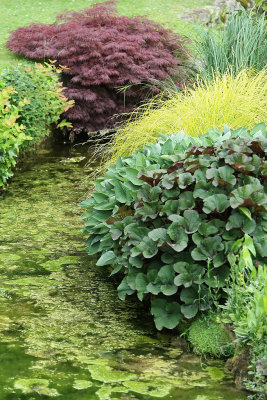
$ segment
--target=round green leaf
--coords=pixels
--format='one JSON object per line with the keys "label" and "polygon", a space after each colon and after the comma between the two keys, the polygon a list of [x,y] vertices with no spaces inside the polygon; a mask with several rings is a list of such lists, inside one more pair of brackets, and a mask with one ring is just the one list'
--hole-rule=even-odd
{"label": "round green leaf", "polygon": [[229,201],[226,195],[224,194],[215,194],[205,198],[204,201],[203,212],[207,213],[208,214],[215,211],[221,213],[225,211],[229,206]]}
{"label": "round green leaf", "polygon": [[181,307],[181,311],[185,318],[190,319],[195,317],[198,311],[198,304],[196,303],[194,304],[186,305],[182,305]]}

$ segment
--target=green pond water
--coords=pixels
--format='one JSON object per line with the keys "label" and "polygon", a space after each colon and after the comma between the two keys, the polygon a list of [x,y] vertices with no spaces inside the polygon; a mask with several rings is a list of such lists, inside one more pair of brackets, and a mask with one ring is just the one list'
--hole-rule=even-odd
{"label": "green pond water", "polygon": [[116,281],[110,279],[108,270],[95,267],[95,260],[85,254],[84,239],[81,233],[82,223],[81,217],[82,210],[76,205],[85,198],[87,190],[86,177],[89,173],[84,167],[88,153],[81,154],[79,147],[73,149],[66,145],[55,146],[53,152],[48,149],[40,150],[21,164],[10,184],[0,198],[0,400],[42,400],[50,398],[69,400],[119,399],[130,400],[140,399],[191,400],[241,400],[246,398],[245,394],[236,390],[231,377],[225,373],[223,362],[202,360],[181,347],[175,334],[157,333],[147,307],[133,298],[123,302],[117,298]]}

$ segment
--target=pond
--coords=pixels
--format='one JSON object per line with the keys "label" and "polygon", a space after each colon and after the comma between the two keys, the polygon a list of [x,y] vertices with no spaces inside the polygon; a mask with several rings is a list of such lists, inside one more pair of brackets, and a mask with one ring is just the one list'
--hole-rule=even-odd
{"label": "pond", "polygon": [[41,149],[22,162],[10,184],[1,197],[0,222],[0,400],[43,400],[51,398],[69,400],[105,400],[113,399],[136,400],[152,400],[160,398],[167,400],[245,400],[247,395],[236,390],[232,378],[224,371],[223,362],[202,360],[184,348],[174,333],[156,333],[148,307],[133,298],[123,302],[117,298],[116,282],[109,278],[109,271],[105,268],[95,267],[95,260],[87,255],[85,251],[81,216],[82,210],[76,205],[85,198],[88,188],[88,167],[84,167],[88,157],[85,146],[72,147],[61,144],[49,149]]}

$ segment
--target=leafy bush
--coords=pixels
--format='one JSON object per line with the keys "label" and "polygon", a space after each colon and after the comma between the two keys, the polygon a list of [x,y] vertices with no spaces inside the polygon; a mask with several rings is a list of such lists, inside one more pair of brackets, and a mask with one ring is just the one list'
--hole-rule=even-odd
{"label": "leafy bush", "polygon": [[[29,66],[17,65],[3,71],[0,76],[0,187],[5,185],[9,177],[13,175],[12,168],[16,163],[16,159],[21,149],[30,149],[36,143],[49,133],[49,129],[52,123],[56,123],[62,112],[71,106],[72,102],[67,100],[62,93],[62,88],[57,78],[59,71],[52,66],[42,66],[37,64],[34,66]],[[62,127],[69,124],[63,119],[57,127]]]}
{"label": "leafy bush", "polygon": [[256,17],[244,10],[231,15],[227,23],[224,28],[223,32],[219,33],[216,31],[205,31],[203,30],[196,48],[199,54],[200,60],[200,73],[202,77],[212,80],[214,73],[232,73],[234,76],[243,69],[248,68],[253,68],[259,70],[266,68],[267,60],[267,49],[266,26],[264,15]]}
{"label": "leafy bush", "polygon": [[[56,124],[63,112],[70,108],[71,104],[62,93],[62,87],[58,80],[58,76],[60,70],[47,63],[44,67],[40,64],[36,64],[32,66],[27,66],[20,63],[2,71],[0,77],[0,82],[6,86],[11,86],[15,89],[12,93],[10,99],[11,104],[16,106],[25,99],[28,99],[24,106],[17,119],[17,123],[23,125],[25,134],[30,137],[30,141],[24,141],[21,145],[22,148],[26,148],[35,143],[45,136],[49,134],[50,130],[52,124]],[[58,125],[61,127],[68,125],[64,120]]]}
{"label": "leafy bush", "polygon": [[235,240],[247,233],[254,237],[258,259],[266,256],[267,250],[264,240],[266,227],[265,220],[267,203],[263,183],[266,167],[264,160],[266,149],[266,128],[263,123],[253,128],[250,132],[242,128],[232,132],[226,128],[224,134],[214,130],[199,138],[185,137],[183,133],[159,140],[157,144],[147,146],[141,151],[128,158],[118,158],[116,165],[108,168],[106,175],[96,180],[95,184],[96,192],[81,205],[88,209],[84,215],[86,221],[84,232],[90,235],[87,240],[88,254],[102,253],[96,265],[110,265],[114,267],[112,274],[122,271],[125,275],[118,288],[118,294],[121,299],[136,292],[141,301],[146,293],[152,296],[151,312],[154,316],[156,326],[160,331],[163,327],[174,328],[183,316],[189,319],[210,307],[214,295],[219,296],[218,289],[224,287],[229,274],[229,267],[226,256]]}
{"label": "leafy bush", "polygon": [[17,107],[11,104],[11,97],[14,93],[14,89],[10,87],[5,87],[0,83],[0,187],[4,185],[12,174],[12,166],[14,166],[16,162],[15,160],[18,154],[19,146],[27,139],[28,139],[23,130],[23,128],[17,121],[21,109],[24,105],[24,102],[19,102]]}
{"label": "leafy bush", "polygon": [[[228,257],[231,267],[230,281],[226,290],[227,296],[226,304],[223,306],[222,321],[233,326],[234,331],[237,343],[241,346],[249,346],[251,359],[248,373],[249,379],[245,379],[245,386],[249,390],[257,394],[250,398],[265,399],[266,385],[265,378],[267,371],[267,367],[266,363],[267,357],[267,269],[265,265],[255,265],[253,258],[256,254],[256,244],[249,235],[246,235],[235,243]],[[265,215],[265,224],[267,216]]]}
{"label": "leafy bush", "polygon": [[51,59],[57,60],[57,64],[65,65],[69,68],[63,70],[62,77],[66,87],[64,94],[70,99],[75,99],[75,106],[65,114],[73,124],[75,130],[84,129],[88,131],[93,131],[107,127],[110,117],[116,113],[128,111],[144,97],[144,93],[140,92],[140,87],[135,85],[131,89],[127,90],[126,97],[122,93],[117,91],[117,87],[128,84],[137,84],[156,79],[163,81],[167,76],[171,75],[180,88],[185,76],[184,64],[188,57],[184,39],[159,25],[141,17],[130,18],[117,15],[113,0],[100,4],[96,4],[92,8],[59,16],[57,22],[51,25],[35,24],[17,29],[11,35],[7,43],[7,47],[14,52],[36,60]]}
{"label": "leafy bush", "polygon": [[225,357],[229,357],[233,355],[235,348],[228,334],[216,320],[216,314],[212,313],[199,316],[190,326],[188,332],[188,339],[193,348],[194,353],[199,354],[203,356],[210,356],[218,358]]}
{"label": "leafy bush", "polygon": [[262,71],[254,76],[250,71],[242,71],[235,77],[228,75],[216,76],[213,82],[197,83],[192,90],[187,90],[184,94],[175,92],[167,102],[163,95],[163,100],[159,99],[146,105],[133,114],[128,124],[117,132],[111,142],[110,148],[105,155],[108,164],[115,163],[118,156],[125,156],[130,155],[138,149],[149,143],[155,143],[158,138],[158,132],[165,134],[178,132],[182,129],[186,135],[197,136],[201,135],[209,129],[214,126],[222,130],[226,121],[232,130],[242,126],[250,128],[262,121],[267,122],[267,73]]}

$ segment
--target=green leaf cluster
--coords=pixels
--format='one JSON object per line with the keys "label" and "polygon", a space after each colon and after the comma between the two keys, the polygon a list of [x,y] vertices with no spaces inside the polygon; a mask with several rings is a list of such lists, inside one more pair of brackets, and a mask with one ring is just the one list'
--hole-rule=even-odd
{"label": "green leaf cluster", "polygon": [[17,107],[11,104],[10,99],[15,90],[11,87],[5,87],[0,82],[0,187],[4,185],[7,181],[9,177],[13,175],[12,171],[12,167],[16,164],[16,158],[18,154],[19,147],[24,141],[28,139],[24,132],[23,128],[17,121],[19,116],[19,112],[22,108],[24,104],[23,102]]}
{"label": "green leaf cluster", "polygon": [[[10,103],[16,107],[24,101],[24,106],[16,122],[24,126],[25,134],[31,138],[30,140],[25,140],[21,147],[28,150],[33,144],[38,142],[44,137],[50,133],[51,125],[57,123],[62,113],[69,108],[73,102],[69,102],[64,96],[62,92],[63,90],[58,78],[60,70],[55,68],[52,63],[43,65],[39,64],[30,65],[19,63],[1,71],[0,80],[4,86],[12,86],[15,91],[11,94]],[[61,120],[60,127],[64,127],[67,123]]]}
{"label": "green leaf cluster", "polygon": [[227,293],[227,300],[224,306],[220,306],[223,310],[222,318],[224,323],[228,323],[234,326],[234,331],[238,340],[242,345],[247,344],[256,346],[262,341],[267,339],[267,269],[265,264],[255,266],[253,259],[256,254],[256,245],[250,235],[245,235],[244,237],[235,242],[231,252],[228,256],[231,268],[231,272],[229,284],[225,290]]}
{"label": "green leaf cluster", "polygon": [[265,263],[256,263],[254,259],[256,255],[256,245],[251,236],[247,235],[236,241],[228,257],[231,269],[229,282],[225,290],[227,295],[227,301],[221,307],[223,310],[221,314],[221,319],[223,323],[228,325],[235,335],[237,344],[239,348],[249,348],[249,356],[248,377],[244,381],[246,389],[255,393],[257,399],[264,399],[266,394],[266,370],[267,348],[267,268]]}
{"label": "green leaf cluster", "polygon": [[97,263],[100,266],[109,265],[113,267],[112,274],[121,271],[123,279],[118,287],[119,298],[123,299],[128,295],[135,293],[141,301],[145,297],[151,298],[151,312],[154,316],[156,327],[160,330],[164,327],[171,329],[178,325],[182,318],[192,319],[201,311],[206,310],[211,306],[214,290],[220,297],[230,272],[227,255],[236,240],[248,234],[254,239],[256,252],[255,257],[259,259],[266,257],[267,251],[266,245],[267,215],[266,188],[263,183],[266,176],[266,160],[267,135],[265,124],[259,124],[250,131],[242,128],[231,132],[227,126],[222,133],[214,129],[199,138],[185,136],[181,133],[167,137],[162,135],[158,142],[150,145],[126,158],[119,158],[114,166],[110,167],[105,175],[95,181],[95,190],[89,199],[80,204],[86,208],[84,233],[89,236],[86,242],[89,254],[102,254]]}
{"label": "green leaf cluster", "polygon": [[[48,65],[44,66],[37,64],[33,66],[19,64],[2,71],[0,77],[0,187],[5,185],[9,177],[13,175],[12,168],[16,163],[16,159],[21,149],[29,150],[46,135],[50,132],[51,124],[56,123],[61,115],[72,103],[65,98],[62,93],[62,87],[58,80],[59,71],[52,66]],[[60,128],[68,124],[64,120],[60,124]]]}

